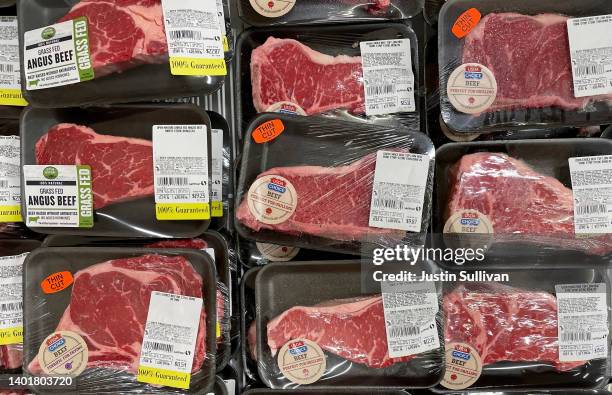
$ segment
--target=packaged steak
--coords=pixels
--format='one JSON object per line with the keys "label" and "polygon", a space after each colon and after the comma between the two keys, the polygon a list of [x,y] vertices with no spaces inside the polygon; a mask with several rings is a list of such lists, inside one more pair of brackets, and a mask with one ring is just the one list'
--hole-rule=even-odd
{"label": "packaged steak", "polygon": [[0,345],[0,372],[4,374],[21,374],[22,363],[23,321],[23,295],[22,291],[23,269],[23,263],[28,254],[40,246],[40,242],[35,240],[17,239],[5,239],[0,242],[0,280],[2,284],[0,288],[0,335],[2,339],[2,345]]}
{"label": "packaged steak", "polygon": [[444,334],[446,351],[446,376],[434,390],[438,392],[456,393],[460,390],[467,391],[539,391],[561,390],[576,394],[580,390],[602,388],[607,384],[609,376],[609,314],[610,300],[609,283],[604,266],[577,262],[574,266],[561,268],[550,260],[549,265],[525,270],[500,269],[449,271],[449,281],[443,283]]}
{"label": "packaged steak", "polygon": [[19,126],[19,118],[21,110],[17,108],[7,107],[0,107],[0,239],[7,238],[15,238],[26,237],[31,234],[23,224],[21,213],[20,147]]}
{"label": "packaged steak", "polygon": [[188,238],[195,237],[205,231],[210,223],[210,206],[211,130],[210,120],[204,111],[192,105],[175,104],[106,106],[84,109],[40,109],[30,108],[24,112],[21,123],[23,179],[22,192],[25,197],[21,207],[26,213],[26,226],[41,233],[120,237],[147,237]]}
{"label": "packaged steak", "polygon": [[240,280],[240,317],[241,335],[240,348],[242,367],[245,376],[250,380],[256,382],[261,383],[259,376],[257,364],[257,357],[256,352],[250,352],[256,347],[252,347],[249,342],[255,340],[255,334],[248,335],[249,331],[254,332],[256,328],[255,278],[262,267],[258,266],[245,271]]}
{"label": "packaged steak", "polygon": [[[380,388],[375,388],[369,389],[349,388],[343,389],[341,388],[333,389],[333,394],[350,395],[352,394],[359,395],[409,395],[409,393],[403,390],[387,388]],[[308,395],[325,395],[329,394],[329,390],[324,390],[308,388],[302,388],[304,389],[286,390],[258,389],[252,389],[244,392],[244,395],[262,395],[275,394],[298,395],[303,394]]]}
{"label": "packaged steak", "polygon": [[237,4],[239,16],[249,25],[261,27],[275,25],[313,24],[347,22],[351,23],[367,21],[399,20],[409,18],[418,14],[423,9],[423,0],[411,0],[407,1],[391,0],[343,0],[339,1],[317,0],[305,2],[293,0],[288,1],[238,0]]}
{"label": "packaged steak", "polygon": [[417,129],[420,123],[418,97],[414,92],[418,84],[418,50],[416,34],[407,23],[376,23],[370,24],[319,26],[302,26],[250,29],[241,34],[237,42],[236,72],[238,95],[236,116],[243,134],[251,120],[257,113],[266,112],[294,113],[301,115],[325,114],[330,117],[349,120],[398,125],[402,124]]}
{"label": "packaged steak", "polygon": [[231,303],[232,275],[230,271],[230,265],[227,241],[221,234],[215,231],[208,230],[195,238],[187,239],[134,238],[121,238],[86,236],[60,235],[51,235],[46,237],[42,244],[43,247],[129,247],[173,249],[192,249],[206,252],[212,259],[216,269],[217,280],[216,289],[217,310],[216,335],[216,355],[217,371],[222,370],[228,362],[231,352],[231,338],[237,336],[231,330],[232,310]]}
{"label": "packaged steak", "polygon": [[[439,382],[443,374],[443,349],[439,340],[442,330],[437,287],[429,282],[424,288],[381,292],[381,285],[375,293],[363,293],[361,263],[357,260],[280,263],[264,266],[257,272],[254,282],[255,306],[256,317],[246,331],[249,358],[257,361],[258,375],[265,385],[274,389],[287,389],[307,387],[341,387],[345,386],[407,388],[431,387]],[[307,365],[296,369],[303,360],[309,361]],[[287,286],[288,283],[300,283],[299,287]],[[405,309],[416,308],[409,315]]]}
{"label": "packaged steak", "polygon": [[[598,261],[612,254],[612,236],[608,227],[609,172],[611,168],[612,141],[600,138],[584,139],[567,139],[496,141],[446,144],[437,150],[436,157],[436,193],[433,220],[433,234],[436,242],[449,247],[466,246],[473,243],[486,251],[485,258],[494,259],[512,256],[521,258],[513,261],[511,265],[531,265],[545,262],[555,255],[557,262],[574,263],[577,259]],[[509,263],[507,259],[497,263]]]}
{"label": "packaged steak", "polygon": [[232,220],[233,216],[234,196],[234,186],[233,149],[233,137],[227,120],[221,115],[214,111],[206,111],[211,123],[211,221],[210,228],[212,229],[233,232]]}
{"label": "packaged steak", "polygon": [[61,0],[42,2],[21,2],[18,7],[20,42],[22,89],[27,101],[38,107],[63,107],[131,102],[215,92],[222,86],[226,72],[224,50],[230,51],[222,1],[196,4],[174,4],[160,0],[131,0],[118,3],[86,0],[67,3]]}
{"label": "packaged steak", "polygon": [[80,394],[98,394],[102,391],[109,393],[188,394],[202,393],[212,389],[215,379],[216,274],[212,259],[204,252],[191,249],[164,249],[129,247],[45,247],[29,255],[25,264],[24,281],[25,303],[24,312],[24,373],[31,377],[48,375],[72,377],[76,392]]}
{"label": "packaged steak", "polygon": [[552,3],[515,0],[502,4],[488,1],[449,0],[440,11],[438,43],[439,47],[440,97],[442,118],[449,128],[460,133],[487,132],[518,128],[597,125],[606,123],[611,113],[610,99],[612,94],[608,71],[611,65],[604,53],[612,44],[606,41],[608,27],[607,15],[612,13],[612,6],[597,1]]}
{"label": "packaged steak", "polygon": [[235,227],[242,237],[259,242],[344,253],[360,254],[362,249],[376,246],[393,247],[399,243],[415,246],[423,245],[429,214],[430,194],[432,186],[434,153],[431,141],[424,135],[409,129],[329,119],[325,117],[306,117],[286,114],[266,113],[255,118],[247,130],[240,168],[240,176],[237,188]]}

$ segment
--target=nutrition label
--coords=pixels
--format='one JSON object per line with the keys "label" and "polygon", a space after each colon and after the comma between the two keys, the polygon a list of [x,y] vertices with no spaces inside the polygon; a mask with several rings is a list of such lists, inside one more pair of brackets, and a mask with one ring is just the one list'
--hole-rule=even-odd
{"label": "nutrition label", "polygon": [[574,203],[575,234],[593,234],[612,233],[612,155],[605,156],[595,156],[570,158],[569,163],[571,178]]}
{"label": "nutrition label", "polygon": [[363,68],[363,75],[365,95],[366,115],[380,115],[401,112],[410,112],[416,110],[414,95],[414,75],[412,69],[410,43],[409,39],[369,41],[360,42],[360,46]]}
{"label": "nutrition label", "polygon": [[378,151],[373,187],[369,223],[371,227],[394,229],[417,232],[421,230],[425,192],[428,178],[430,161],[428,156],[404,152],[388,151]]}
{"label": "nutrition label", "polygon": [[434,282],[382,282],[381,286],[388,344],[389,356],[395,358],[412,355],[435,349],[440,347],[436,318],[439,308],[436,289]]}
{"label": "nutrition label", "polygon": [[559,360],[563,362],[582,361],[599,358],[606,358],[608,351],[608,324],[606,289],[606,283],[594,283],[592,284],[568,284],[555,286],[558,306],[559,352]]}
{"label": "nutrition label", "polygon": [[607,94],[612,93],[612,37],[609,33],[612,29],[612,15],[600,15],[588,17],[567,19],[567,23],[573,78],[574,92],[575,97],[582,97]]}

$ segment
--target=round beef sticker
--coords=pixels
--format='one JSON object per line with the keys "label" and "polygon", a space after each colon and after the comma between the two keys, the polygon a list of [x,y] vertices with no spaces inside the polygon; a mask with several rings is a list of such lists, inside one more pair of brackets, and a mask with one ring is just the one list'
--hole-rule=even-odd
{"label": "round beef sticker", "polygon": [[46,337],[39,348],[38,357],[38,362],[43,372],[50,375],[66,375],[75,377],[82,373],[86,368],[88,360],[88,348],[86,343],[82,337],[75,332],[67,331],[60,331],[53,333]]}
{"label": "round beef sticker", "polygon": [[443,229],[443,236],[445,244],[450,247],[457,248],[481,248],[486,250],[492,244],[494,233],[492,224],[488,217],[477,210],[459,210],[450,216],[446,222]]}
{"label": "round beef sticker", "polygon": [[249,0],[252,7],[256,12],[265,17],[274,18],[282,16],[290,12],[295,5],[296,0]]}
{"label": "round beef sticker", "polygon": [[482,363],[479,353],[471,346],[464,343],[450,343],[446,345],[446,353],[445,374],[441,384],[443,387],[454,390],[460,390],[468,388],[476,382],[482,373]]}
{"label": "round beef sticker", "polygon": [[284,262],[291,261],[299,252],[301,248],[295,247],[285,246],[267,243],[256,242],[256,246],[262,257],[272,262]]}
{"label": "round beef sticker", "polygon": [[306,116],[306,112],[298,105],[291,102],[284,101],[278,102],[273,104],[267,108],[265,112],[272,112],[288,114],[295,115],[299,115]]}
{"label": "round beef sticker", "polygon": [[467,63],[460,66],[453,71],[450,76],[447,83],[447,95],[450,102],[455,109],[463,113],[472,114],[479,114],[487,110],[493,103],[497,94],[497,83],[492,71],[483,65],[475,63]]}
{"label": "round beef sticker", "polygon": [[282,346],[278,354],[278,366],[283,375],[289,380],[294,383],[304,385],[313,383],[319,380],[325,372],[326,366],[326,357],[322,350],[316,343],[306,339],[294,339]]}
{"label": "round beef sticker", "polygon": [[298,199],[296,191],[290,181],[283,177],[275,175],[270,175],[257,178],[248,191],[248,206],[251,213],[258,221],[267,224],[278,224],[284,222],[290,218],[296,209]]}

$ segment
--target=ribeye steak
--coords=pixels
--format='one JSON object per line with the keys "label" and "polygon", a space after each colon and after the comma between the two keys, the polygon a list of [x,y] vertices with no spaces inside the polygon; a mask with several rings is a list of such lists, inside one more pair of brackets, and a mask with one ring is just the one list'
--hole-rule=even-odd
{"label": "ribeye steak", "polygon": [[449,176],[450,187],[448,204],[446,210],[445,218],[462,210],[476,210],[487,216],[492,223],[495,242],[514,241],[532,242],[594,253],[609,251],[612,247],[612,236],[606,236],[583,238],[576,238],[574,231],[573,192],[555,178],[538,173],[522,161],[501,153],[480,152],[463,156],[451,169]]}
{"label": "ribeye steak", "polygon": [[[397,363],[412,360],[413,356],[397,358],[391,358],[388,354],[388,348],[382,299],[380,295],[367,297],[333,300],[309,307],[297,306],[289,309],[267,323],[267,333],[268,345],[273,356],[286,343],[294,339],[303,338],[315,342],[324,350],[337,355],[347,360],[365,365],[372,368],[383,368]],[[249,332],[249,342],[253,356],[256,332],[252,328]]]}
{"label": "ribeye steak", "polygon": [[41,137],[36,144],[36,163],[40,165],[90,165],[92,170],[94,201],[94,209],[98,209],[118,201],[150,195],[154,193],[153,174],[152,142],[147,140],[98,134],[89,127],[73,124],[57,124]]}
{"label": "ribeye steak", "polygon": [[253,50],[251,56],[251,71],[252,93],[255,109],[259,112],[264,112],[273,104],[281,102],[290,102],[298,105],[309,115],[336,109],[346,109],[354,113],[361,113],[365,111],[365,98],[361,57],[341,55],[335,57],[318,52],[293,39],[278,39],[270,36],[264,44]]}
{"label": "ribeye steak", "polygon": [[376,160],[376,154],[370,154],[348,165],[333,167],[311,166],[297,166],[272,168],[260,174],[257,178],[272,175],[282,176],[291,182],[297,193],[297,206],[292,215],[284,222],[273,225],[262,223],[252,214],[248,206],[248,194],[246,194],[236,213],[237,220],[246,226],[256,231],[267,229],[279,232],[298,235],[303,234],[313,235],[343,241],[365,241],[368,236],[387,237],[398,241],[406,233],[395,230],[369,227],[369,215]]}
{"label": "ribeye steak", "polygon": [[19,343],[19,345],[11,344],[13,345],[4,345],[0,346],[0,367],[7,369],[16,369],[22,367],[22,347]]}
{"label": "ribeye steak", "polygon": [[554,296],[546,292],[527,291],[495,283],[460,285],[451,292],[445,295],[443,304],[446,317],[445,342],[460,342],[469,344],[478,351],[485,366],[503,361],[522,362],[548,362],[561,372],[583,365],[585,362],[560,362],[558,349],[557,304]]}
{"label": "ribeye steak", "polygon": [[[72,331],[83,337],[87,343],[89,353],[88,368],[104,368],[127,371],[135,375],[137,371],[151,293],[156,291],[202,298],[202,279],[187,259],[181,256],[168,256],[152,254],[135,257],[111,260],[93,265],[75,273],[70,302],[57,326],[56,331]],[[199,371],[206,355],[205,344],[206,326],[204,309],[202,309],[197,337],[192,372]],[[41,371],[38,359],[34,358],[30,363],[28,368],[30,372],[35,374]]]}
{"label": "ribeye steak", "polygon": [[61,22],[85,16],[88,21],[90,52],[96,78],[115,72],[119,72],[135,66],[147,63],[160,63],[167,61],[168,51],[165,33],[161,0],[82,0],[72,7],[68,13],[57,22]]}
{"label": "ribeye steak", "polygon": [[569,110],[584,108],[592,98],[574,98],[573,81],[566,23],[567,17],[554,14],[543,14],[531,16],[514,13],[490,13],[484,17],[465,39],[461,59],[461,63],[479,63],[491,69],[497,81],[497,96],[493,104],[487,111],[493,111],[516,108],[540,108],[554,106]]}

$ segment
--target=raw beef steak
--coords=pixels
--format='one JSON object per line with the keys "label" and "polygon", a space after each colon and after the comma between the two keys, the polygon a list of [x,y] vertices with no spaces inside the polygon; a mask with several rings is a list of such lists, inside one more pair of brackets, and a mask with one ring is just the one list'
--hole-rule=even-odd
{"label": "raw beef steak", "polygon": [[526,291],[495,283],[475,284],[468,286],[460,285],[451,292],[445,295],[443,303],[446,317],[445,342],[461,342],[469,344],[478,351],[485,366],[503,361],[522,362],[546,362],[554,365],[557,370],[564,371],[583,365],[585,362],[560,362],[558,352],[557,306],[555,296],[545,292]]}
{"label": "raw beef steak", "polygon": [[237,220],[255,231],[266,229],[297,235],[305,234],[345,241],[357,241],[364,240],[369,236],[388,237],[398,241],[406,233],[395,230],[369,227],[369,215],[376,160],[376,154],[370,154],[348,165],[335,167],[307,166],[279,167],[267,170],[256,178],[272,175],[282,176],[291,182],[297,192],[297,206],[291,217],[279,224],[271,225],[258,221],[252,214],[248,206],[248,194],[243,200],[236,213]]}
{"label": "raw beef steak", "polygon": [[128,199],[150,195],[154,193],[153,174],[152,141],[98,134],[93,130],[85,126],[70,124],[57,124],[41,137],[36,144],[36,163],[40,165],[90,165],[92,170],[94,202],[94,208],[99,209],[110,204]]}
{"label": "raw beef steak", "polygon": [[299,105],[309,115],[336,109],[346,109],[354,113],[364,113],[365,99],[361,58],[342,55],[334,57],[318,52],[295,40],[269,37],[264,44],[253,50],[251,57],[251,72],[252,92],[255,109],[259,112],[264,112],[273,104],[281,102],[289,102]]}
{"label": "raw beef steak", "polygon": [[147,63],[162,63],[167,60],[168,51],[165,33],[161,0],[82,0],[72,7],[68,13],[57,22],[61,22],[85,16],[88,21],[90,52],[93,64],[95,77],[99,77],[112,73],[122,71],[135,66]]}
{"label": "raw beef steak", "polygon": [[22,367],[22,345],[2,345],[0,348],[0,367],[7,369],[14,369]]}
{"label": "raw beef steak", "polygon": [[[285,343],[298,338],[304,338],[317,343],[322,349],[353,362],[364,364],[371,368],[384,368],[396,363],[410,361],[414,356],[392,358],[388,355],[388,351],[382,296],[372,296],[328,301],[311,307],[293,307],[270,321],[267,326],[267,333],[268,345],[273,356]],[[252,356],[256,342],[255,329],[250,329],[249,334],[249,342]]]}
{"label": "raw beef steak", "polygon": [[586,238],[576,238],[574,231],[572,191],[555,178],[546,176],[535,171],[525,163],[502,153],[481,152],[463,156],[452,168],[449,177],[451,186],[445,219],[453,214],[466,209],[476,210],[487,216],[492,223],[495,242],[514,241],[532,242],[595,253],[603,253],[612,249],[612,236],[606,236]]}
{"label": "raw beef steak", "polygon": [[545,14],[531,16],[514,13],[492,13],[485,16],[464,40],[461,63],[479,63],[489,68],[496,78],[498,89],[496,100],[487,111],[493,111],[516,108],[538,108],[554,106],[570,110],[584,108],[593,98],[574,98],[573,82],[566,23],[567,17],[554,14]]}
{"label": "raw beef steak", "polygon": [[208,244],[203,240],[199,238],[194,238],[192,239],[172,239],[160,240],[156,242],[146,245],[146,247],[151,248],[186,248],[200,250],[207,248]]}
{"label": "raw beef steak", "polygon": [[[57,326],[56,331],[72,331],[83,337],[87,343],[89,353],[88,368],[104,368],[127,371],[135,375],[137,371],[151,293],[156,291],[202,298],[202,279],[187,259],[181,256],[166,256],[154,254],[149,254],[137,257],[117,259],[99,263],[77,272],[74,277],[70,302]],[[206,355],[205,346],[206,328],[204,308],[201,313],[192,372],[199,371]],[[37,357],[30,362],[28,369],[31,373],[38,374],[41,370]]]}

